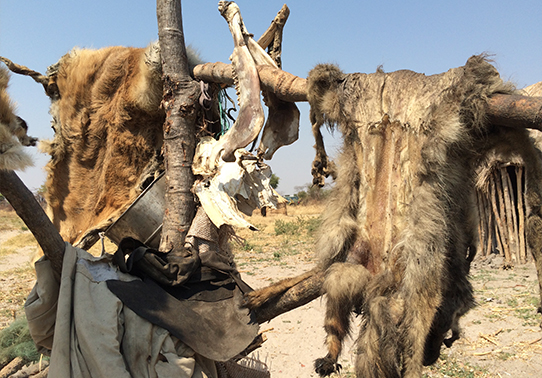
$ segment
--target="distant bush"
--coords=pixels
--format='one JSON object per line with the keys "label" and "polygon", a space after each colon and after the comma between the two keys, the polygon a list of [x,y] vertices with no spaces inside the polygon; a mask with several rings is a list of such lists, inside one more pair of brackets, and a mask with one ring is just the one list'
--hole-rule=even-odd
{"label": "distant bush", "polygon": [[321,222],[320,218],[310,217],[307,218],[303,217],[297,217],[296,220],[289,222],[278,219],[275,222],[274,230],[276,235],[294,235],[298,234],[302,232],[306,232],[312,235],[318,228]]}
{"label": "distant bush", "polygon": [[305,205],[310,204],[317,203],[323,201],[328,198],[331,192],[331,188],[327,185],[322,188],[315,186],[307,184],[304,189],[296,193],[296,195],[299,199],[299,204]]}

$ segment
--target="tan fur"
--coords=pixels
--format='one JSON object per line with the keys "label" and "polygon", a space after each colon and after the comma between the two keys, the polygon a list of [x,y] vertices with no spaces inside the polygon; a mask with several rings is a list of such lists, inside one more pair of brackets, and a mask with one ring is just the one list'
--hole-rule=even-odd
{"label": "tan fur", "polygon": [[473,176],[482,146],[493,129],[487,124],[484,110],[487,99],[492,93],[512,93],[513,87],[502,82],[496,70],[480,56],[474,56],[465,65],[439,75],[427,76],[406,70],[389,73],[378,71],[373,74],[343,74],[334,66],[320,65],[309,73],[308,91],[313,129],[319,129],[324,123],[337,126],[343,135],[343,150],[338,162],[338,176],[332,197],[327,207],[316,247],[322,269],[330,268],[324,285],[327,292],[326,326],[329,354],[314,364],[322,376],[335,370],[343,338],[348,333],[351,310],[361,314],[362,324],[357,345],[356,374],[360,377],[420,377],[422,363],[431,363],[437,359],[446,331],[457,328],[457,319],[474,305],[471,287],[467,279],[469,263],[466,257],[475,244],[476,215],[473,204]]}
{"label": "tan fur", "polygon": [[47,166],[47,198],[49,215],[65,240],[74,244],[90,230],[107,227],[141,192],[143,181],[152,176],[160,159],[162,140],[162,126],[165,116],[160,107],[162,88],[160,65],[148,57],[157,56],[152,45],[146,49],[139,48],[111,47],[98,50],[75,49],[50,68],[48,73],[49,81],[47,91],[52,100],[51,111],[55,136],[53,140],[40,146],[51,153],[51,159]]}
{"label": "tan fur", "polygon": [[27,167],[33,165],[32,158],[24,151],[23,146],[34,145],[36,140],[27,135],[27,123],[15,114],[15,106],[11,100],[7,91],[9,80],[9,72],[0,66],[0,169],[11,170],[23,170]]}

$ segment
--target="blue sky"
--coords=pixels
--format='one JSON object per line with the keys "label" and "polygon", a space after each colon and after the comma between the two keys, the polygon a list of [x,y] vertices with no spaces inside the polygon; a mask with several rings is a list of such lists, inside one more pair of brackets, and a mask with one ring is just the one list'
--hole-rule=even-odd
{"label": "blue sky", "polygon": [[[542,4],[540,0],[494,1],[426,1],[298,1],[287,2],[291,12],[284,31],[283,46],[283,69],[303,78],[317,63],[337,63],[344,72],[373,72],[380,64],[386,72],[409,69],[430,75],[463,65],[472,54],[490,53],[503,78],[512,81],[520,88],[542,80]],[[0,55],[41,72],[74,47],[97,48],[113,45],[144,46],[158,38],[155,5],[153,1],[76,1],[0,0]],[[182,1],[185,39],[198,50],[203,60],[228,62],[233,45],[227,24],[217,11],[217,0]],[[292,194],[296,188],[311,182],[310,167],[314,154],[313,141],[308,118],[309,104],[299,104],[301,119],[300,140],[290,146],[281,148],[269,164],[280,179],[278,191],[283,194]],[[42,88],[30,78],[12,75],[10,94],[18,105],[18,112],[29,124],[30,134],[45,139],[54,136],[50,127],[49,102]],[[237,1],[249,31],[258,37],[265,31],[285,1],[253,1]],[[49,157],[31,148],[37,166],[19,174],[30,189],[34,190],[43,184],[45,177],[43,168]],[[329,153],[336,154],[340,142],[340,135],[325,134]]]}

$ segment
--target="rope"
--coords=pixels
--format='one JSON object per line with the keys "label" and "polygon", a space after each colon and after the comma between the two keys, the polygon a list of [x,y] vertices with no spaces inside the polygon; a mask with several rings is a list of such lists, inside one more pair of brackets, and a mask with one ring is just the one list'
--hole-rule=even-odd
{"label": "rope", "polygon": [[[231,110],[236,111],[234,103],[231,99],[226,93],[226,89],[223,89],[218,92],[219,115],[221,127],[221,131],[218,133],[217,138],[225,134],[231,127],[230,120],[235,121],[230,114]],[[228,99],[234,107],[228,109],[227,107]]]}

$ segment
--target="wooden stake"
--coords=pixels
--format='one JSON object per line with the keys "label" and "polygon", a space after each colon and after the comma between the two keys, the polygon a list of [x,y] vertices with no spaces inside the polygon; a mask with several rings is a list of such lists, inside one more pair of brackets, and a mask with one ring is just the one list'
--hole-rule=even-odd
{"label": "wooden stake", "polygon": [[486,256],[489,256],[493,249],[493,235],[495,231],[495,227],[494,223],[493,214],[490,208],[489,201],[490,201],[488,197],[490,192],[486,191],[484,196],[482,197],[484,208],[485,213],[487,218],[487,228],[488,232],[487,237],[488,237],[486,249]]}
{"label": "wooden stake", "polygon": [[508,265],[512,265],[512,258],[510,250],[510,237],[508,234],[508,230],[506,218],[506,214],[505,203],[503,193],[502,182],[500,178],[500,173],[497,169],[493,171],[493,175],[495,179],[496,197],[498,202],[499,226],[499,230],[501,233],[501,240],[505,257],[505,261]]}
{"label": "wooden stake", "polygon": [[512,191],[509,185],[510,180],[508,176],[508,173],[505,167],[501,167],[499,171],[500,171],[501,184],[502,190],[502,197],[501,197],[504,201],[503,206],[504,204],[504,213],[506,217],[506,226],[508,237],[509,246],[510,254],[511,259],[518,263],[519,259],[519,254],[517,245],[515,228],[514,221],[515,216],[513,215],[511,197]]}
{"label": "wooden stake", "polygon": [[506,262],[510,263],[509,257],[509,253],[507,250],[506,240],[503,233],[504,228],[499,212],[497,205],[498,197],[497,189],[498,185],[496,178],[495,170],[490,178],[490,182],[491,200],[492,208],[495,219],[495,224],[496,234],[500,250],[504,257]]}
{"label": "wooden stake", "polygon": [[483,194],[480,190],[476,190],[476,194],[479,216],[478,228],[479,240],[478,253],[482,256],[487,257],[486,253],[487,235],[487,217],[485,213],[484,205],[483,200]]}
{"label": "wooden stake", "polygon": [[526,264],[527,258],[526,246],[525,239],[525,211],[523,198],[525,194],[525,189],[523,185],[523,173],[524,167],[516,166],[515,171],[516,169],[517,191],[517,195],[518,203],[517,207],[518,211],[518,227],[519,241],[521,262]]}

